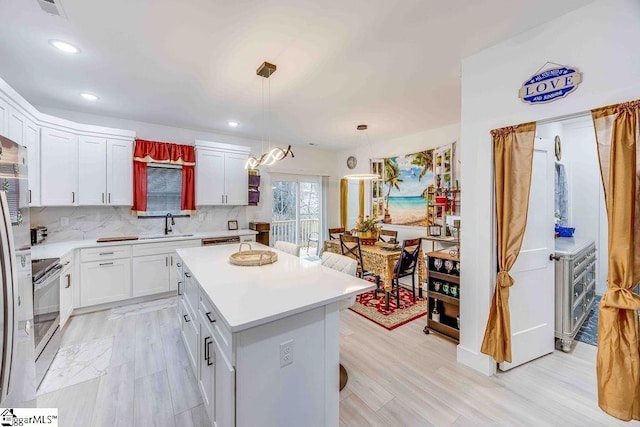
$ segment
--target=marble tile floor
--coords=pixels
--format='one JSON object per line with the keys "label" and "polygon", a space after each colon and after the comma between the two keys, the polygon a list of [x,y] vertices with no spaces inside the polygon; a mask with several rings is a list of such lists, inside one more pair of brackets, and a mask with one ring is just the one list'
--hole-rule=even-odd
{"label": "marble tile floor", "polygon": [[[59,425],[84,427],[149,425],[156,426],[204,426],[209,424],[196,381],[188,361],[188,357],[180,338],[179,324],[175,304],[164,304],[162,308],[148,312],[132,305],[125,315],[112,317],[111,309],[72,317],[64,332],[60,356],[54,360],[55,370],[51,383],[61,387],[54,390],[52,385],[39,392],[37,406],[42,407],[57,407],[59,411]],[[99,355],[100,362],[95,361],[90,375],[79,367],[90,369],[81,363],[89,354]],[[62,372],[83,372],[70,376],[84,381],[74,383],[61,383]],[[99,348],[106,350],[100,353]]]}

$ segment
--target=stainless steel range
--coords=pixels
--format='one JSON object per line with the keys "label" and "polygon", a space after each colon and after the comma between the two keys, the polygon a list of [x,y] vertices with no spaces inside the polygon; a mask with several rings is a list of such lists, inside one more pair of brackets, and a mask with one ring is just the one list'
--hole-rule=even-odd
{"label": "stainless steel range", "polygon": [[63,266],[58,258],[33,260],[32,263],[33,293],[34,323],[34,333],[36,362],[36,386],[41,383],[60,346],[61,334],[59,329],[60,317],[60,277]]}

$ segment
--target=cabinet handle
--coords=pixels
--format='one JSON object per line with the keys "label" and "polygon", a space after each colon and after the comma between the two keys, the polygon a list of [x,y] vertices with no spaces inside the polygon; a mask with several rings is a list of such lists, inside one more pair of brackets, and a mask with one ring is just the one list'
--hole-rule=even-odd
{"label": "cabinet handle", "polygon": [[111,199],[110,195],[111,197],[110,191],[108,194],[108,203],[111,204]]}
{"label": "cabinet handle", "polygon": [[205,352],[204,350],[205,355],[205,359],[207,362],[207,366],[211,366],[213,363],[210,359],[211,356],[210,351],[210,346],[209,346],[212,342],[211,337],[205,337],[204,342]]}
{"label": "cabinet handle", "polygon": [[228,195],[225,195],[225,203],[228,204]]}
{"label": "cabinet handle", "polygon": [[30,190],[28,190],[29,194],[29,203],[32,203],[32,191]]}
{"label": "cabinet handle", "polygon": [[114,254],[113,250],[112,252],[102,252],[98,254],[101,256],[108,255],[112,255]]}
{"label": "cabinet handle", "polygon": [[75,203],[75,192],[72,192],[72,203]]}
{"label": "cabinet handle", "polygon": [[185,321],[186,323],[187,321],[187,323],[191,321],[186,313],[184,316],[183,314],[183,317]]}
{"label": "cabinet handle", "polygon": [[67,286],[66,284],[65,288],[69,288],[71,285],[71,275],[69,274],[66,275],[67,281]]}
{"label": "cabinet handle", "polygon": [[99,266],[105,266],[112,265],[115,263],[111,262],[106,262],[108,263],[100,263]]}
{"label": "cabinet handle", "polygon": [[168,256],[165,256],[165,266],[168,267]]}
{"label": "cabinet handle", "polygon": [[224,195],[221,195],[221,199],[223,200],[220,202],[224,204]]}
{"label": "cabinet handle", "polygon": [[171,254],[170,259],[170,265],[173,266],[173,257]]}
{"label": "cabinet handle", "polygon": [[187,278],[191,278],[191,275],[187,272],[184,273]]}
{"label": "cabinet handle", "polygon": [[179,280],[177,284],[178,290],[177,288],[178,295],[182,295],[184,293],[181,293],[181,286],[182,282],[180,281]]}
{"label": "cabinet handle", "polygon": [[206,315],[208,319],[211,323],[215,323],[216,321],[216,319],[212,319],[210,315],[211,315],[211,312],[207,312]]}
{"label": "cabinet handle", "polygon": [[182,264],[180,262],[176,262],[176,266],[178,267],[182,267]]}
{"label": "cabinet handle", "polygon": [[102,202],[104,205],[105,201],[105,196],[104,192],[100,194],[102,194]]}

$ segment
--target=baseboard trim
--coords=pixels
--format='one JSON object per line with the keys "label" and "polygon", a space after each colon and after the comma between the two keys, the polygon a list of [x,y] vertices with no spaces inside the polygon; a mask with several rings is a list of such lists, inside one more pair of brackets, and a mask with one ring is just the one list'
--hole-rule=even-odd
{"label": "baseboard trim", "polygon": [[497,365],[494,359],[482,353],[474,352],[458,344],[457,349],[457,362],[469,367],[487,376],[491,376],[496,373]]}
{"label": "baseboard trim", "polygon": [[178,295],[176,291],[170,291],[164,293],[144,296],[102,304],[74,309],[70,316],[70,318],[76,315],[79,315],[96,312],[129,305],[147,302],[170,297]]}

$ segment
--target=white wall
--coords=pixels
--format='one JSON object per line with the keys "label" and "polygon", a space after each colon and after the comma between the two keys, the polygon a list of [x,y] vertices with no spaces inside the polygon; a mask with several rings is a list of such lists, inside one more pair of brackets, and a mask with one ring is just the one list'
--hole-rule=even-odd
{"label": "white wall", "polygon": [[[305,146],[293,146],[294,157],[288,157],[269,168],[261,168],[261,198],[258,207],[239,207],[234,210],[234,215],[238,217],[240,227],[253,220],[271,222],[272,192],[269,171],[273,171],[300,174],[328,176],[328,199],[331,205],[335,205],[332,201],[339,201],[339,179],[336,174],[336,160],[337,152],[321,150]],[[259,155],[263,149],[263,145],[261,141],[225,134],[172,127],[126,119],[95,115],[81,112],[38,106],[38,110],[44,113],[81,123],[126,129],[135,131],[138,138],[152,140],[170,142],[189,145],[193,145],[196,139],[246,146],[251,147],[252,155]],[[207,211],[205,218],[222,216],[226,218],[227,212],[223,209],[212,208]],[[56,210],[56,215],[69,217],[79,215],[73,207],[67,210]],[[328,209],[329,223],[333,223],[339,221],[337,209]],[[202,222],[194,217],[192,225],[188,219],[183,228],[202,227]],[[110,215],[107,207],[102,216]],[[218,224],[215,220],[209,221],[204,219],[205,223],[210,222]],[[284,146],[273,142],[271,146]],[[97,215],[94,208],[90,215]],[[51,215],[46,218],[51,220]],[[265,144],[264,149],[269,145]]]}
{"label": "white wall", "polygon": [[606,290],[608,242],[607,218],[603,187],[600,172],[594,128],[591,118],[587,116],[583,119],[563,122],[562,149],[563,147],[562,162],[566,164],[570,200],[569,225],[576,228],[574,236],[578,237],[594,239],[597,250],[597,273],[596,294],[603,294]]}
{"label": "white wall", "polygon": [[[337,153],[337,173],[339,177],[352,173],[370,173],[369,162],[370,158],[381,158],[414,153],[420,151],[431,149],[458,141],[460,137],[460,124],[454,124],[405,136],[386,141],[362,145]],[[425,227],[413,227],[384,224],[385,229],[398,230],[398,241],[409,238],[413,238],[426,235]],[[352,170],[347,167],[346,163],[348,156],[355,156],[358,161],[356,168]],[[460,158],[458,155],[454,168],[454,179],[459,179],[461,169]],[[357,199],[358,191],[349,192],[349,200]],[[339,216],[335,216],[336,221],[334,226],[339,226]],[[370,127],[369,132],[375,132],[375,127]],[[464,191],[460,194],[464,197]]]}
{"label": "white wall", "polygon": [[[461,184],[464,194],[462,201],[462,281],[465,292],[461,293],[461,339],[458,348],[458,361],[486,374],[495,372],[494,360],[480,352],[495,282],[495,235],[492,220],[494,214],[492,153],[490,129],[570,115],[606,105],[640,98],[640,57],[637,53],[637,42],[640,38],[640,2],[633,0],[600,0],[501,43],[463,60],[462,67],[462,105],[460,154],[464,169]],[[519,100],[518,91],[522,83],[548,60],[576,66],[583,72],[583,81],[580,87],[566,98],[544,105],[528,105]]]}

